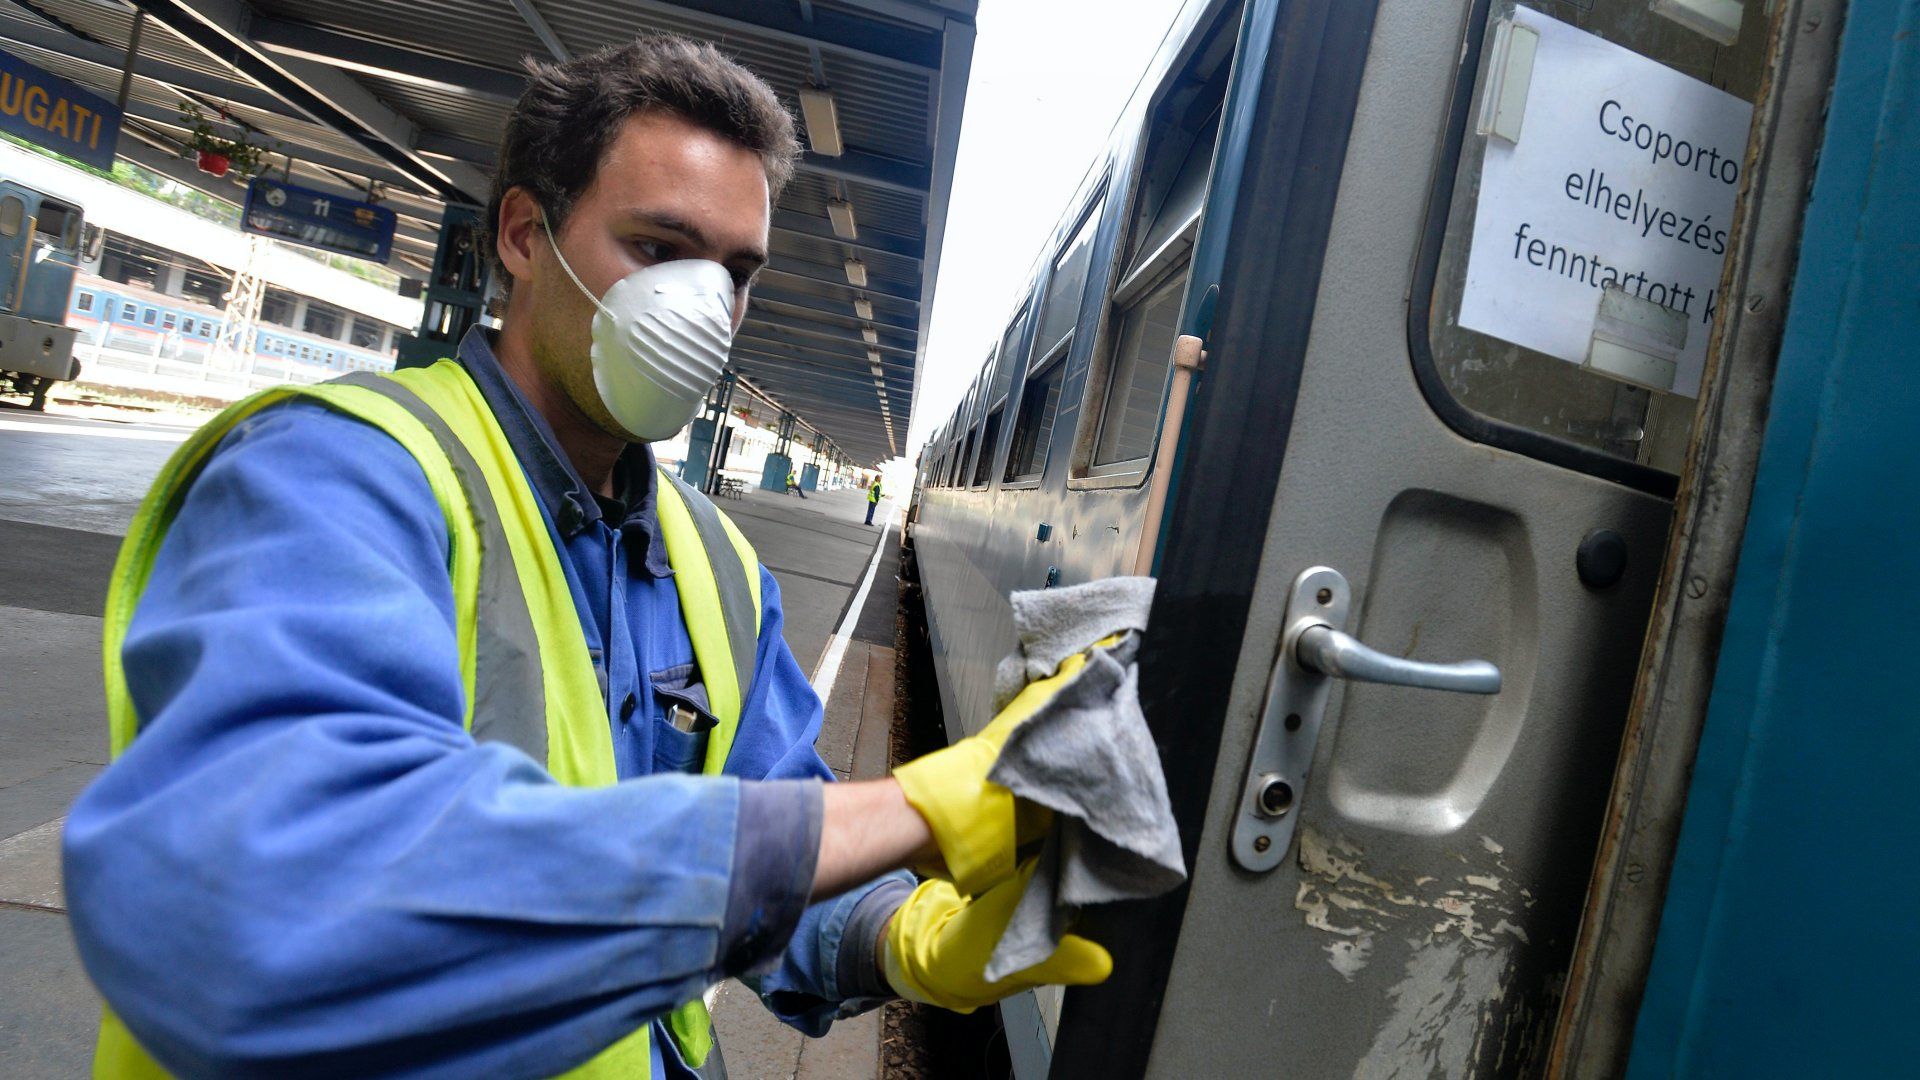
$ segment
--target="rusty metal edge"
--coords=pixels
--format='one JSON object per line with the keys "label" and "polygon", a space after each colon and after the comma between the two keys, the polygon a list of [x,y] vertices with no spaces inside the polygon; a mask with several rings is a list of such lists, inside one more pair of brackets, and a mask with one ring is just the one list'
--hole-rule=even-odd
{"label": "rusty metal edge", "polygon": [[1768,69],[1757,109],[1732,251],[1720,285],[1722,305],[1665,557],[1582,922],[1548,1061],[1548,1075],[1575,1080],[1618,1077],[1625,1073],[1709,699],[1771,398],[1772,379],[1784,329],[1806,202],[1818,158],[1846,0],[1785,0],[1772,23]]}

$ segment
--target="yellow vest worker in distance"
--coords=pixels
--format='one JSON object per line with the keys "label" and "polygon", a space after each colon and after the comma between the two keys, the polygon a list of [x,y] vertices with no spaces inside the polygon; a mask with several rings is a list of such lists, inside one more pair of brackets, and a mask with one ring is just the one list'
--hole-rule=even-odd
{"label": "yellow vest worker in distance", "polygon": [[876,475],[871,481],[867,494],[867,508],[865,524],[872,525],[874,513],[882,494],[880,478]]}
{"label": "yellow vest worker in distance", "polygon": [[[508,124],[490,210],[497,267],[511,284],[505,320],[432,368],[266,391],[229,409],[181,447],[138,512],[114,572],[106,620],[104,672],[115,762],[77,801],[65,829],[65,885],[81,960],[106,1001],[95,1075],[376,1075],[674,1077],[717,1061],[700,993],[726,975],[745,976],[782,1020],[812,1034],[897,993],[967,1010],[1040,982],[1098,982],[1111,967],[1104,949],[1074,937],[1037,967],[990,985],[980,975],[1031,866],[1015,856],[1045,819],[984,778],[1005,735],[1003,723],[877,782],[835,784],[813,748],[822,709],[782,639],[779,589],[736,528],[703,497],[654,467],[648,444],[684,427],[717,376],[768,248],[769,207],[799,154],[791,121],[767,86],[708,46],[650,37],[535,71]],[[908,864],[951,877],[915,888]]]}

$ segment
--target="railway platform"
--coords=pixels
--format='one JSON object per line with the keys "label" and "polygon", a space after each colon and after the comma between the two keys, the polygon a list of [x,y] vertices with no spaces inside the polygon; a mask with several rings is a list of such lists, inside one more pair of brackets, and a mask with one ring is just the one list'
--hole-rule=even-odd
{"label": "railway platform", "polygon": [[[0,982],[0,1059],[10,1077],[68,1077],[87,1073],[100,1007],[72,949],[59,878],[59,833],[69,804],[108,760],[98,647],[108,576],[122,535],[148,483],[190,429],[185,423],[104,421],[0,410],[0,548],[10,555],[0,582],[0,954],[9,958],[8,977]],[[754,490],[720,503],[752,543],[782,589],[788,644],[828,703],[819,749],[838,776],[861,777],[884,774],[893,689],[892,660],[899,536],[892,500],[884,500],[872,528],[864,525],[864,492],[854,489],[794,496]],[[878,1013],[840,1024],[828,1039],[808,1040],[773,1021],[743,986],[729,982],[720,989],[714,1006],[729,1066],[741,1076],[864,1077],[876,1073],[880,1034]]]}

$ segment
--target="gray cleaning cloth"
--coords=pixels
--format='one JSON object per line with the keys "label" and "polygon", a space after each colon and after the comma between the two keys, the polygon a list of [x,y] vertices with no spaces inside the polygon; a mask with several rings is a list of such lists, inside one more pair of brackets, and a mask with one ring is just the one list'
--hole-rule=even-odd
{"label": "gray cleaning cloth", "polygon": [[1117,644],[1093,650],[1085,667],[1032,716],[1012,730],[988,779],[1055,813],[1034,874],[986,968],[985,977],[996,980],[1045,960],[1057,947],[1076,909],[1089,904],[1155,896],[1176,886],[1187,876],[1159,757],[1140,707],[1135,661],[1153,595],[1154,579],[1128,576],[1068,588],[1017,593],[1011,597],[1019,645],[998,667],[995,706],[1002,709],[1027,682],[1055,674],[1061,661],[1116,633],[1125,633]]}

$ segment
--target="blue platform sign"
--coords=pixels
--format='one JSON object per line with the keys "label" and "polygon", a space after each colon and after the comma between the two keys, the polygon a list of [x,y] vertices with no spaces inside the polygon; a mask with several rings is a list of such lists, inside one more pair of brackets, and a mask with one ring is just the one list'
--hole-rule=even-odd
{"label": "blue platform sign", "polygon": [[64,79],[44,71],[12,55],[0,51],[0,130],[79,160],[103,171],[111,171],[122,113],[112,103]]}
{"label": "blue platform sign", "polygon": [[385,207],[263,177],[254,179],[248,187],[242,224],[243,231],[382,263],[390,257],[397,221],[395,213]]}

